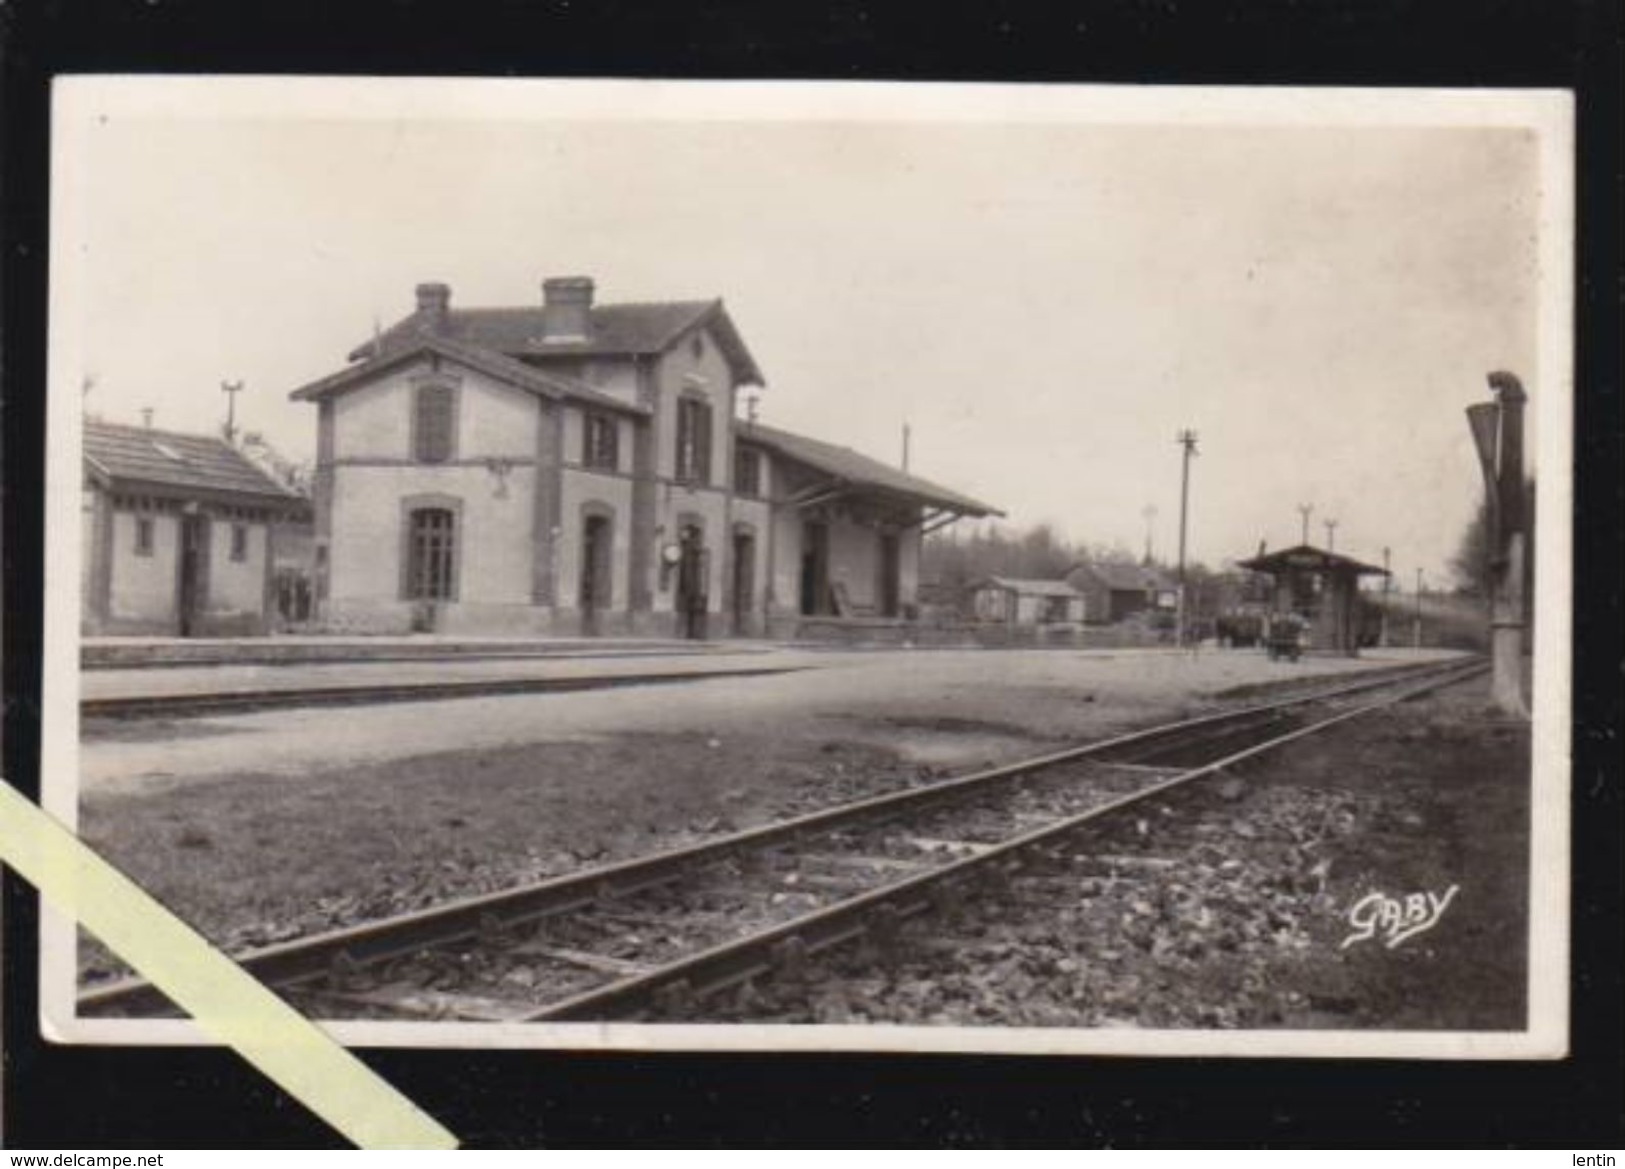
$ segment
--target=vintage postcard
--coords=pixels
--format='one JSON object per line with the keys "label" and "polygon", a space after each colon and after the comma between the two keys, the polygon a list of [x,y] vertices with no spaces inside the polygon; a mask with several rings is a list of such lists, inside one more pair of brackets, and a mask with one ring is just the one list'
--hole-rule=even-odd
{"label": "vintage postcard", "polygon": [[[45,807],[244,970],[346,1043],[443,1046],[1554,1058],[1567,1051],[1569,533],[1573,221],[1572,103],[1558,92],[70,76],[58,82],[53,120]],[[64,1041],[199,1044],[204,1032],[104,941],[49,913],[40,939],[45,1030]]]}

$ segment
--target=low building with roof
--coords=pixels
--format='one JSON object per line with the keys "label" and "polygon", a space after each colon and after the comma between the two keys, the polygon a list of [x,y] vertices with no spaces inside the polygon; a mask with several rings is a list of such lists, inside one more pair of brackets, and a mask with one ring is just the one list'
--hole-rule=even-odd
{"label": "low building with roof", "polygon": [[736,418],[739,390],[765,381],[721,300],[598,305],[592,279],[546,279],[539,305],[456,309],[445,284],[418,285],[415,312],[350,352],[351,365],[291,394],[317,406],[318,451],[314,482],[317,615],[331,628],[577,634],[794,636],[802,617],[901,619],[913,605],[921,530],[963,515],[994,515],[993,508],[838,446]]}
{"label": "low building with roof", "polygon": [[1166,573],[1154,566],[1127,561],[1091,561],[1077,563],[1067,574],[1067,581],[1085,597],[1087,618],[1092,624],[1114,624],[1137,614],[1173,613],[1178,607],[1178,585]]}
{"label": "low building with roof", "polygon": [[141,634],[195,636],[253,635],[265,632],[271,623],[273,554],[277,529],[308,517],[308,500],[262,471],[240,451],[219,438],[86,419],[84,423],[83,450],[81,625],[86,634]]}
{"label": "low building with roof", "polygon": [[1085,621],[1086,597],[1065,580],[1039,580],[990,576],[972,583],[972,607],[977,620],[1013,626],[1044,626],[1059,630],[1077,630]]}

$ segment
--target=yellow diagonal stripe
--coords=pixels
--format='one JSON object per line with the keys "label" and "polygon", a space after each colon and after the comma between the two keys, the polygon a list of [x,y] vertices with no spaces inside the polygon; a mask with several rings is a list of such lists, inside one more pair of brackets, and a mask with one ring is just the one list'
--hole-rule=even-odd
{"label": "yellow diagonal stripe", "polygon": [[255,980],[9,784],[0,782],[0,861],[14,868],[60,911],[82,924],[192,1016],[200,1027],[223,1042],[361,1148],[455,1148],[456,1138],[322,1031]]}

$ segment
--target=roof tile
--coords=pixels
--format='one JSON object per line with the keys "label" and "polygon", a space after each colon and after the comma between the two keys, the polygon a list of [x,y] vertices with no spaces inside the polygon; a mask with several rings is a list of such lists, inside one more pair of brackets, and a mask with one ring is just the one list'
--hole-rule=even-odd
{"label": "roof tile", "polygon": [[[604,304],[591,308],[590,337],[580,341],[544,342],[542,306],[458,308],[450,310],[436,335],[517,357],[569,357],[649,355],[661,353],[691,328],[710,319],[717,325],[720,341],[745,383],[761,384],[762,374],[723,310],[721,300]],[[356,346],[348,355],[352,361],[391,351],[425,334],[416,314],[402,319],[373,339]]]}
{"label": "roof tile", "polygon": [[1129,561],[1095,561],[1078,563],[1068,574],[1069,578],[1075,575],[1091,577],[1110,590],[1117,591],[1145,591],[1150,589],[1165,590],[1174,587],[1168,577],[1159,569]]}
{"label": "roof tile", "polygon": [[740,440],[757,443],[794,460],[856,485],[891,491],[971,516],[1003,515],[990,505],[914,476],[850,449],[757,423],[741,423],[736,433]]}
{"label": "roof tile", "polygon": [[85,457],[116,483],[139,483],[171,488],[229,492],[296,502],[301,496],[272,479],[246,457],[219,438],[97,421],[85,420],[83,442]]}

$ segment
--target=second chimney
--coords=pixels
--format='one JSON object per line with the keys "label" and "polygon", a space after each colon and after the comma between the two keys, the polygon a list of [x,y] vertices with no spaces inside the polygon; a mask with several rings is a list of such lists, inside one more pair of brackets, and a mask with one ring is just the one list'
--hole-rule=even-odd
{"label": "second chimney", "polygon": [[449,317],[450,287],[443,283],[421,283],[415,288],[418,327],[425,332],[441,332]]}
{"label": "second chimney", "polygon": [[595,282],[589,277],[575,276],[546,279],[543,283],[544,302],[542,332],[542,340],[546,343],[577,342],[589,340]]}

